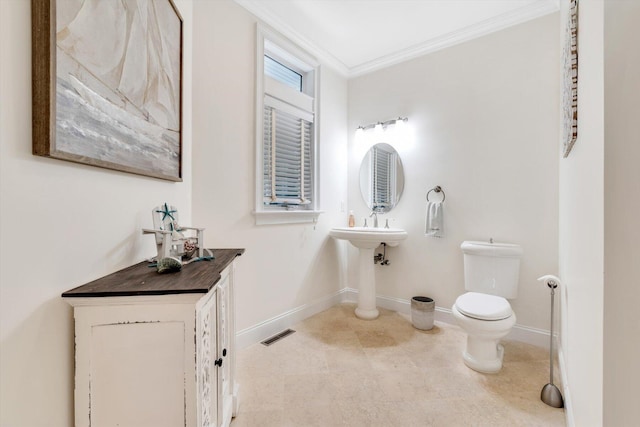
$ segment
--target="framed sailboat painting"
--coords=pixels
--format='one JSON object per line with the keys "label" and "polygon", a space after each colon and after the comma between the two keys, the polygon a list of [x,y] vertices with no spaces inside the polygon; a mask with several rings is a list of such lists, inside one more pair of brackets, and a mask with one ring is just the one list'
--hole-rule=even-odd
{"label": "framed sailboat painting", "polygon": [[33,154],[174,181],[182,181],[182,18],[172,0],[32,0]]}

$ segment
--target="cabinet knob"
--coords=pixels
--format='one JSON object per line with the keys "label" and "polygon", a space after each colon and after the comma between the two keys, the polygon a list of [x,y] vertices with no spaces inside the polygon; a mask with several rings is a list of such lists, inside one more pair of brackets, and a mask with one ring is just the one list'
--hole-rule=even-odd
{"label": "cabinet knob", "polygon": [[222,356],[225,357],[226,357],[227,353],[227,349],[226,348],[222,350]]}
{"label": "cabinet knob", "polygon": [[214,361],[214,365],[219,366],[217,367],[221,367],[223,362],[223,360],[224,359],[220,358]]}

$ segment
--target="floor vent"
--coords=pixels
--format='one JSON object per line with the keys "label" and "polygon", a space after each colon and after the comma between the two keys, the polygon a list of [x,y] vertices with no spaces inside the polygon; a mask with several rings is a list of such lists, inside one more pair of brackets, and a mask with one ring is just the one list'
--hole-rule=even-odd
{"label": "floor vent", "polygon": [[287,329],[283,331],[261,342],[262,345],[268,346],[278,341],[295,332],[296,331],[291,329]]}

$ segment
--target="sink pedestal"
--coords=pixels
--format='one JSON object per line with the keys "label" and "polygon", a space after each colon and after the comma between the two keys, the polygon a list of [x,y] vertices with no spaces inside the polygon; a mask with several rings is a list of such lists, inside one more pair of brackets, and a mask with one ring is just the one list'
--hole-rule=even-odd
{"label": "sink pedestal", "polygon": [[356,316],[362,319],[371,320],[375,319],[379,316],[379,312],[376,307],[376,287],[374,273],[374,250],[383,242],[390,247],[398,246],[401,242],[407,238],[407,232],[401,229],[389,228],[378,228],[356,227],[347,228],[342,227],[332,229],[329,234],[334,238],[343,240],[347,240],[354,246],[359,249],[358,262],[359,283],[358,286],[358,305],[355,311]]}
{"label": "sink pedestal", "polygon": [[358,305],[355,311],[356,316],[361,319],[370,320],[376,319],[380,314],[376,307],[376,290],[373,259],[374,255],[374,248],[360,248],[358,258],[358,272],[359,276],[358,295]]}

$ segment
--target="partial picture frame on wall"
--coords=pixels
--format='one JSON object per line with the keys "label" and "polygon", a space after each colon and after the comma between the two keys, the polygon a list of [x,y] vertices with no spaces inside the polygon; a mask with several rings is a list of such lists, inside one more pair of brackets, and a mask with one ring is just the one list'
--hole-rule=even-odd
{"label": "partial picture frame on wall", "polygon": [[32,86],[33,90],[32,153],[37,155],[173,181],[182,181],[182,83],[183,19],[172,0],[139,1],[65,0],[32,0]]}
{"label": "partial picture frame on wall", "polygon": [[565,25],[564,43],[562,55],[563,70],[562,89],[562,110],[563,114],[562,123],[562,132],[563,154],[564,158],[568,157],[578,137],[578,0],[563,0],[569,2],[569,11],[567,21]]}

